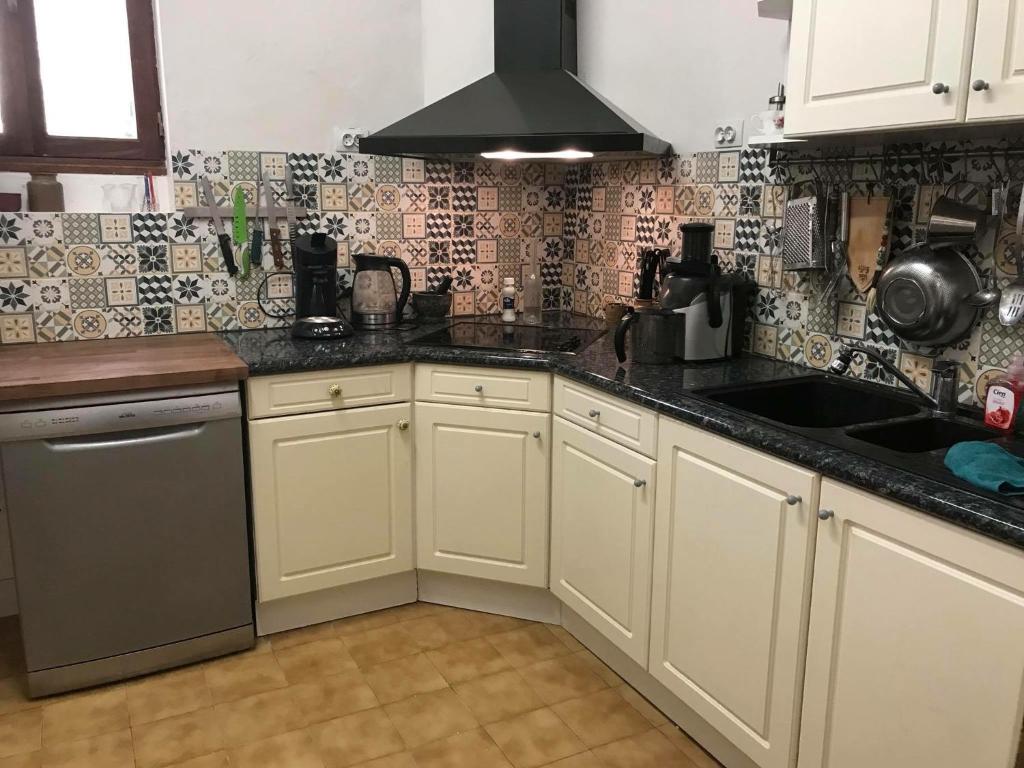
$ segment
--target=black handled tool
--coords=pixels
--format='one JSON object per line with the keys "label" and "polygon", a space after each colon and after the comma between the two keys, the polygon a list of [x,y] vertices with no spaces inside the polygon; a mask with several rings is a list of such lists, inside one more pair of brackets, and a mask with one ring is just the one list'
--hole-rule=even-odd
{"label": "black handled tool", "polygon": [[202,181],[210,218],[212,219],[219,245],[229,275],[233,276],[238,273],[238,268],[235,263],[231,238],[226,232],[222,221],[217,212],[213,188],[208,178],[204,177]]}

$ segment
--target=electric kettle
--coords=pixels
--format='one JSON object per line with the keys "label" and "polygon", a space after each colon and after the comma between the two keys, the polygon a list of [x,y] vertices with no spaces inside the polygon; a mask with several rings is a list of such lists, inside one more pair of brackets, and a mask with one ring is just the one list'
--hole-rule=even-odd
{"label": "electric kettle", "polygon": [[[355,326],[363,328],[375,328],[391,326],[400,322],[402,314],[409,297],[411,278],[409,268],[402,259],[366,254],[353,254],[356,266],[351,301],[351,319]],[[397,288],[391,269],[398,268],[402,278],[401,291]]]}

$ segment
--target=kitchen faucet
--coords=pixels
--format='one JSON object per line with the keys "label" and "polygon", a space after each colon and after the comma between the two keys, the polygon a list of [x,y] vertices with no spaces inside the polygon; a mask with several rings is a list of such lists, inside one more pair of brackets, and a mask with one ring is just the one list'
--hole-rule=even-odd
{"label": "kitchen faucet", "polygon": [[878,351],[869,347],[847,343],[842,345],[836,357],[828,367],[829,371],[837,375],[842,375],[846,373],[855,354],[861,354],[874,360],[904,385],[938,415],[948,416],[956,413],[958,402],[957,388],[959,377],[959,362],[944,360],[936,361],[933,368],[932,391],[930,395],[917,385],[894,364]]}

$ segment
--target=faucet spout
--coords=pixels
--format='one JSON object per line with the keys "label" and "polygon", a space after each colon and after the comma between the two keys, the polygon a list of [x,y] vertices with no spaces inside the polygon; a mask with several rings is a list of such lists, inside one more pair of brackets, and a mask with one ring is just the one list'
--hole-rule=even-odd
{"label": "faucet spout", "polygon": [[931,409],[940,415],[954,415],[957,408],[957,389],[959,364],[953,361],[938,361],[933,370],[932,394],[927,393],[915,383],[894,364],[878,351],[870,347],[847,343],[842,345],[836,357],[828,367],[829,372],[838,375],[846,374],[854,356],[860,354],[873,359],[886,371],[893,376]]}

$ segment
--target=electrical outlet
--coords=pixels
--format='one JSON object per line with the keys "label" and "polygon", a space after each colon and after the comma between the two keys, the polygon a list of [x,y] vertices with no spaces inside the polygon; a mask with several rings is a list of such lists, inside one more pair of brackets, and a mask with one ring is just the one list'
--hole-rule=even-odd
{"label": "electrical outlet", "polygon": [[368,130],[363,128],[346,128],[336,127],[333,129],[335,149],[340,152],[358,152],[359,140],[369,134]]}
{"label": "electrical outlet", "polygon": [[714,132],[714,144],[717,149],[723,149],[741,146],[743,139],[743,120],[722,120],[717,122]]}

